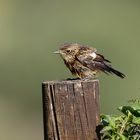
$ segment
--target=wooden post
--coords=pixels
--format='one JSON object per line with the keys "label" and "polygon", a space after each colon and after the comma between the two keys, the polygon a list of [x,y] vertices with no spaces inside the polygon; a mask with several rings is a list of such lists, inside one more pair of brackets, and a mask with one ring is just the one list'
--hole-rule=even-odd
{"label": "wooden post", "polygon": [[96,132],[96,127],[99,123],[99,84],[98,80],[85,80],[87,81],[79,80],[70,80],[66,81],[49,81],[43,82],[42,86],[43,92],[42,90],[43,96],[43,103],[44,125],[44,134],[45,140],[98,140]]}

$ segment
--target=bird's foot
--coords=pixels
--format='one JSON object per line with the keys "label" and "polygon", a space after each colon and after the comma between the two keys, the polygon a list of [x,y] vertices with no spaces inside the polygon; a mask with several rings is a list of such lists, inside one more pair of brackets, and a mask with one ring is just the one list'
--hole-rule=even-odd
{"label": "bird's foot", "polygon": [[68,78],[65,80],[80,80],[80,78],[76,77],[78,78]]}

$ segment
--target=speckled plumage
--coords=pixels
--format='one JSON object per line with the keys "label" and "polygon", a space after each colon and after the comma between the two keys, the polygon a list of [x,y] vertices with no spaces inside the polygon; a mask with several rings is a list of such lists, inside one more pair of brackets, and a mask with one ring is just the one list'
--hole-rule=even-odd
{"label": "speckled plumage", "polygon": [[74,43],[70,44],[66,44],[56,52],[59,53],[64,61],[64,62],[68,68],[69,68],[72,73],[72,74],[81,79],[84,78],[94,78],[97,73],[103,72],[107,74],[112,73],[113,75],[113,73],[120,77],[120,78],[124,78],[125,76],[124,74],[112,68],[109,60],[105,59],[103,55],[97,53],[97,50],[94,48],[93,48],[86,46],[81,45]]}

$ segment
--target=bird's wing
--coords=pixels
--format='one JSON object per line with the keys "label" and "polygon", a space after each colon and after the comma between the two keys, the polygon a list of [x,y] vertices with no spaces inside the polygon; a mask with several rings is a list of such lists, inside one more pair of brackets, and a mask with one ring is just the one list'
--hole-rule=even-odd
{"label": "bird's wing", "polygon": [[110,63],[112,62],[106,59],[105,58],[103,55],[99,54],[96,53],[96,58],[93,60],[98,61],[102,61]]}
{"label": "bird's wing", "polygon": [[76,55],[76,59],[83,65],[88,68],[92,70],[98,70],[102,71],[106,73],[110,72],[109,68],[106,66],[110,64],[106,64],[111,62],[103,57],[105,56],[95,53],[97,52],[91,51],[93,52],[90,52],[83,54]]}

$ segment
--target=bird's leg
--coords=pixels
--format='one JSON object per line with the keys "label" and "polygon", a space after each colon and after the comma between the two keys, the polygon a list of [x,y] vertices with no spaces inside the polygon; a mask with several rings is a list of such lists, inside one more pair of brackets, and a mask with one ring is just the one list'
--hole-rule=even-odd
{"label": "bird's leg", "polygon": [[95,73],[94,75],[91,75],[84,78],[81,79],[83,80],[91,80],[96,78],[96,77]]}

